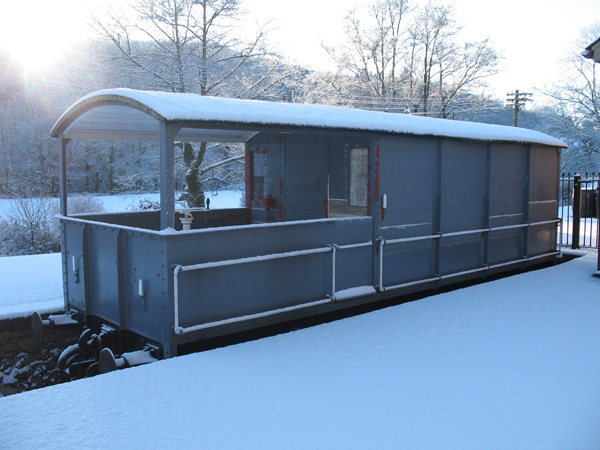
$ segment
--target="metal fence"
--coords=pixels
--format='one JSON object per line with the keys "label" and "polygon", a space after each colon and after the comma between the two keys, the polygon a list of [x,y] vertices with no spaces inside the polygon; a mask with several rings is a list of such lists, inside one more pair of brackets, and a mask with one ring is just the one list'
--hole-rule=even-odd
{"label": "metal fence", "polygon": [[584,247],[598,248],[598,207],[600,174],[592,173],[578,174],[562,173],[559,186],[560,190],[558,214],[562,222],[561,230],[558,236],[558,243],[562,246],[569,246],[574,249]]}

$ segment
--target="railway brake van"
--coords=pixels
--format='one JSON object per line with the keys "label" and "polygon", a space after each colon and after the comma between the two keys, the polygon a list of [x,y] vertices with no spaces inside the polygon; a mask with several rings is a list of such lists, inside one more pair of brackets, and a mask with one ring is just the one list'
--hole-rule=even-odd
{"label": "railway brake van", "polygon": [[[71,106],[56,123],[50,135],[60,140],[60,193],[65,307],[85,326],[78,345],[63,352],[62,367],[86,360],[88,366],[100,358],[100,371],[116,367],[123,353],[146,350],[156,357],[174,357],[187,344],[328,312],[510,270],[553,261],[557,255],[558,174],[563,141],[526,129],[333,107],[204,97],[199,95],[114,89],[92,93]],[[160,210],[68,216],[67,148],[71,139],[112,140],[152,140],[160,142]],[[176,142],[245,142],[245,208],[176,210],[174,187],[174,151]]]}

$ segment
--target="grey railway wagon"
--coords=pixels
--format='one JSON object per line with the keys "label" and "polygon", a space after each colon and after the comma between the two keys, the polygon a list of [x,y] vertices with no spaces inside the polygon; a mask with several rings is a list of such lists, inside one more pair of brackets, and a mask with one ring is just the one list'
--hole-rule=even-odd
{"label": "grey railway wagon", "polygon": [[[563,142],[532,130],[331,107],[210,98],[193,95],[116,89],[96,92],[75,103],[58,121],[51,134],[61,140],[61,221],[65,309],[75,311],[98,335],[102,330],[135,336],[162,349],[164,357],[173,357],[184,344],[432,288],[556,259],[558,173]],[[71,139],[150,140],[160,141],[161,175],[161,211],[153,211],[67,216],[66,148]],[[174,146],[176,141],[246,143],[246,207],[237,209],[176,211],[174,200]],[[191,218],[190,230],[183,230],[180,218]]]}

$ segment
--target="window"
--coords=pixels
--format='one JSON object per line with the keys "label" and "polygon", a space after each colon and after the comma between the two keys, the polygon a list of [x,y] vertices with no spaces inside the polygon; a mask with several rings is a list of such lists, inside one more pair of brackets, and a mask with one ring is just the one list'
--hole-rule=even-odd
{"label": "window", "polygon": [[257,201],[262,200],[265,196],[264,192],[265,172],[265,162],[264,153],[260,152],[253,152],[253,166],[252,189],[252,200]]}
{"label": "window", "polygon": [[350,159],[349,199],[349,206],[367,207],[368,180],[368,148],[352,148],[349,153]]}

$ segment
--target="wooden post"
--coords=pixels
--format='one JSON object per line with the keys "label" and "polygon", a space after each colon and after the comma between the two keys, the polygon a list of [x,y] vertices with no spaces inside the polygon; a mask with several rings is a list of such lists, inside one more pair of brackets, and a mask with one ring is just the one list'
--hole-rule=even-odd
{"label": "wooden post", "polygon": [[519,103],[519,90],[516,90],[515,96],[514,109],[514,127],[518,127],[518,123]]}

